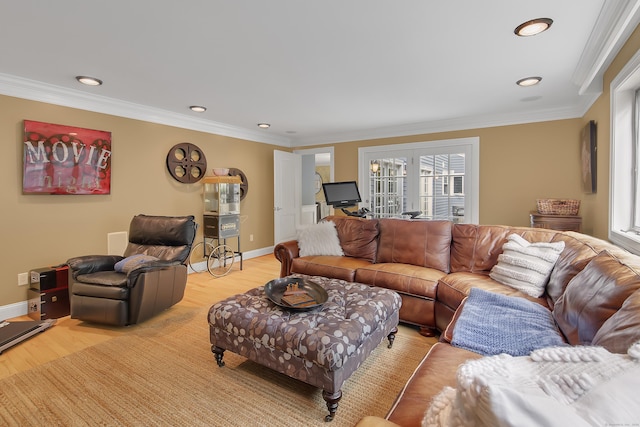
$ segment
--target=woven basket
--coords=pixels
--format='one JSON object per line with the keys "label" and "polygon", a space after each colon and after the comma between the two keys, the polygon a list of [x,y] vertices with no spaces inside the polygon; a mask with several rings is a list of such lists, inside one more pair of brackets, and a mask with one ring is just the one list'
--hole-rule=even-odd
{"label": "woven basket", "polygon": [[578,214],[580,204],[580,200],[570,199],[537,199],[537,206],[539,214],[550,215],[570,215],[574,216]]}

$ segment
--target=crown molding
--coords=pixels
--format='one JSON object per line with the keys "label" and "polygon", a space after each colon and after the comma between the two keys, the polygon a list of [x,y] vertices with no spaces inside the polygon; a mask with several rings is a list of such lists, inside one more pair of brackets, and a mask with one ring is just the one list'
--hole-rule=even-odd
{"label": "crown molding", "polygon": [[607,69],[624,44],[640,22],[640,0],[606,0],[600,13],[573,75],[573,80],[579,88],[579,94],[596,93],[600,94],[602,91],[604,74]]}
{"label": "crown molding", "polygon": [[0,94],[79,109],[166,125],[290,148],[296,148],[314,145],[343,143],[343,142],[425,134],[440,132],[492,127],[582,117],[599,94],[583,95],[583,104],[575,108],[568,108],[502,115],[487,115],[428,122],[413,123],[404,125],[360,130],[316,136],[289,138],[279,137],[215,122],[123,101],[4,74],[0,73]]}
{"label": "crown molding", "polygon": [[542,110],[533,112],[466,117],[430,122],[411,123],[398,126],[382,127],[305,137],[301,136],[290,138],[247,129],[132,103],[0,73],[0,94],[123,117],[252,141],[292,148],[326,144],[335,144],[344,142],[426,134],[440,132],[503,126],[582,117],[602,92],[604,73],[632,32],[640,22],[640,0],[606,0],[572,78],[579,88],[580,104],[572,107]]}
{"label": "crown molding", "polygon": [[316,145],[396,137],[475,129],[523,124],[539,122],[579,118],[583,116],[597,99],[600,94],[591,94],[581,97],[581,104],[574,107],[541,110],[536,112],[527,112],[493,115],[471,116],[431,122],[423,122],[407,124],[400,126],[385,127],[309,137],[298,137],[293,142],[295,148]]}
{"label": "crown molding", "polygon": [[200,118],[196,118],[168,111],[75,90],[0,73],[0,94],[14,97],[117,116],[129,118],[224,136],[287,147],[291,147],[291,139],[280,137],[212,121]]}

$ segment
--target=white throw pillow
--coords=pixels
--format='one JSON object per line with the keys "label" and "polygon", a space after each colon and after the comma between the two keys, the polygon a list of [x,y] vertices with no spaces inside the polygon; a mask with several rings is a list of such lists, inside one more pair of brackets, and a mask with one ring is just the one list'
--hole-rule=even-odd
{"label": "white throw pillow", "polygon": [[299,255],[302,257],[307,256],[322,255],[345,256],[340,243],[334,221],[324,221],[305,228],[299,231],[298,236]]}
{"label": "white throw pillow", "polygon": [[492,269],[490,273],[491,278],[505,285],[512,287],[533,297],[540,297],[544,292],[552,270],[565,245],[563,241],[550,243],[542,242],[531,243],[517,234],[511,234],[503,246],[503,253],[499,255],[497,264]]}
{"label": "white throw pillow", "polygon": [[637,391],[640,386],[640,364],[631,348],[626,355],[611,353],[600,347],[567,347],[549,347],[533,351],[530,356],[514,357],[505,354],[467,361],[457,369],[456,387],[445,387],[433,400],[423,419],[422,427],[438,427],[456,425],[473,426],[551,426],[555,427],[578,426],[637,425],[640,396]]}

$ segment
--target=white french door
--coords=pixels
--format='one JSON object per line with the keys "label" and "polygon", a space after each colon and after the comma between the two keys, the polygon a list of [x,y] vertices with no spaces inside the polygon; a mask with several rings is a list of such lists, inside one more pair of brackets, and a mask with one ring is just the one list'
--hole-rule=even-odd
{"label": "white french door", "polygon": [[478,223],[479,163],[479,138],[465,138],[461,139],[372,147],[359,148],[359,186],[365,206],[369,208],[375,217],[393,217],[409,213],[422,219],[446,219],[458,222]]}

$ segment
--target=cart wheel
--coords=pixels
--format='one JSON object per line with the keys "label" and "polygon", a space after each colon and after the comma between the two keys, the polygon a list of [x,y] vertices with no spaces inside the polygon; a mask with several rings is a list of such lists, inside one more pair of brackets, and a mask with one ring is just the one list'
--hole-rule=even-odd
{"label": "cart wheel", "polygon": [[221,277],[229,273],[235,260],[235,252],[228,246],[223,244],[213,248],[208,258],[208,263],[207,265],[209,273],[215,277]]}
{"label": "cart wheel", "polygon": [[208,259],[210,255],[213,251],[215,247],[212,243],[212,239],[206,239],[202,242],[200,242],[193,246],[190,253],[188,263],[189,267],[195,272],[199,273],[207,271],[208,267]]}

